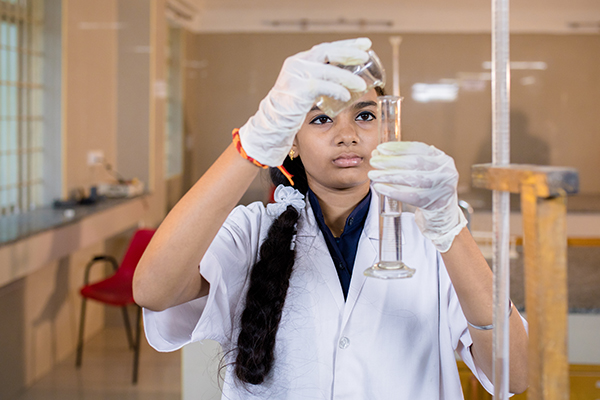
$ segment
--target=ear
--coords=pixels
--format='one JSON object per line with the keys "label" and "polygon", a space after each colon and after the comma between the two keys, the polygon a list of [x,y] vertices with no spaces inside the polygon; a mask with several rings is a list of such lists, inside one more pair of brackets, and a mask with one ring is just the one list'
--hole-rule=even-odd
{"label": "ear", "polygon": [[294,154],[294,158],[295,157],[299,156],[299,148],[298,146],[296,137],[295,137],[293,142],[291,150],[293,150]]}

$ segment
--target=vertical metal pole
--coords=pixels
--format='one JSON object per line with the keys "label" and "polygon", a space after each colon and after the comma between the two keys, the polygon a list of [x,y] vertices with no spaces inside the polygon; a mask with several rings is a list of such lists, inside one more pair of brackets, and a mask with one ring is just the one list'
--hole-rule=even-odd
{"label": "vertical metal pole", "polygon": [[[493,230],[494,236],[493,247],[494,293],[494,324],[495,328],[493,334],[494,347],[493,354],[494,362],[493,366],[494,376],[494,399],[508,400],[509,362],[509,326],[508,319],[509,287],[509,223],[510,205],[508,192],[493,191]],[[510,91],[509,32],[509,0],[492,0],[492,103],[493,113],[492,152],[493,156],[492,163],[496,165],[508,165],[510,161],[510,117],[509,113],[510,105],[509,99]]]}

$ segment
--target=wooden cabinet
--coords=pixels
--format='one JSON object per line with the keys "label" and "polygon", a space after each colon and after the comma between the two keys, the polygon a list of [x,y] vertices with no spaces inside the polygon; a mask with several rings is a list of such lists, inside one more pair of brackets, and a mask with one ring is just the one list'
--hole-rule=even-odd
{"label": "wooden cabinet", "polygon": [[[600,400],[600,365],[593,365],[573,364],[569,366],[570,384],[570,400]],[[458,369],[465,400],[491,400],[492,396],[484,389],[466,365],[462,361],[458,361]],[[527,391],[525,393],[513,396],[511,400],[527,400]]]}
{"label": "wooden cabinet", "polygon": [[600,365],[582,365],[570,365],[570,400],[595,400],[600,399]]}

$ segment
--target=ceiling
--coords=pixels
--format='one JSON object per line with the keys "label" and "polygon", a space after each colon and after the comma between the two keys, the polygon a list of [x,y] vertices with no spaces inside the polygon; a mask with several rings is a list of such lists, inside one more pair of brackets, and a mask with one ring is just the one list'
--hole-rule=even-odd
{"label": "ceiling", "polygon": [[[491,2],[479,0],[372,0],[368,1],[360,0],[168,0],[171,7],[190,13],[186,25],[197,32],[275,32],[279,31],[294,32],[338,31],[395,32],[489,32],[491,27]],[[577,33],[600,34],[600,0],[522,0],[510,2],[511,31],[522,33]]]}

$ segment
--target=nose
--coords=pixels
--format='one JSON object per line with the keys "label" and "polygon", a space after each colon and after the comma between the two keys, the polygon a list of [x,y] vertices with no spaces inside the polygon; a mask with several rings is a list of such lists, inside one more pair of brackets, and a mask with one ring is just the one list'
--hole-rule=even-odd
{"label": "nose", "polygon": [[359,138],[356,125],[350,122],[345,120],[345,118],[340,118],[336,121],[336,125],[337,130],[335,138],[336,144],[341,145],[345,145],[347,146],[358,143]]}

